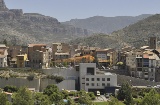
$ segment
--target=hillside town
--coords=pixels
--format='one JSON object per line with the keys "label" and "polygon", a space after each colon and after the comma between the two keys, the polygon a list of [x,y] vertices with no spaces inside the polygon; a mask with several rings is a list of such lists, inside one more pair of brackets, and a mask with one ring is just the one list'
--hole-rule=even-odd
{"label": "hillside town", "polygon": [[[130,46],[127,46],[121,49],[114,49],[110,48],[102,49],[97,47],[74,45],[70,45],[66,43],[52,43],[52,46],[48,46],[45,44],[28,44],[28,46],[9,46],[4,44],[0,44],[0,65],[1,69],[0,76],[2,77],[0,80],[0,88],[3,88],[7,85],[17,86],[18,87],[22,86],[26,86],[31,89],[38,92],[43,91],[48,85],[52,84],[56,84],[60,90],[70,90],[75,91],[84,90],[87,92],[94,92],[92,93],[100,92],[100,94],[110,94],[115,93],[116,89],[119,89],[122,84],[122,81],[127,81],[133,86],[141,86],[145,87],[150,86],[159,86],[157,82],[160,82],[160,74],[159,70],[160,66],[160,49],[158,45],[158,38],[154,37],[150,37],[148,41],[150,43],[147,45],[139,48],[135,48]],[[44,75],[59,77],[64,78],[59,82],[52,80],[48,79],[44,79],[43,76],[35,77],[28,82],[27,78],[20,79],[21,74],[15,78],[11,77],[6,78],[4,74],[8,72],[12,72],[17,70],[22,71],[27,70],[40,71],[43,73],[38,75]]]}

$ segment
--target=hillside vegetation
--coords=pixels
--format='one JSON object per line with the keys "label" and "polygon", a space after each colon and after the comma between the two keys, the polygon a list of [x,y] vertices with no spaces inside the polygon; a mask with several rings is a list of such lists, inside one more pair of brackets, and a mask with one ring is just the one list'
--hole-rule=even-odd
{"label": "hillside vegetation", "polygon": [[[104,46],[107,47],[112,47],[117,46],[115,47],[120,48],[122,46],[131,45],[137,47],[143,46],[144,45],[148,45],[148,38],[151,36],[155,36],[160,37],[160,14],[156,14],[156,15],[151,16],[132,25],[129,25],[129,26],[122,29],[114,32],[109,35],[103,35],[101,36],[97,35],[86,38],[83,39],[83,38],[70,41],[73,43],[83,43],[87,45],[89,42],[89,45],[94,45],[95,47],[96,42],[100,42],[99,43],[97,46],[104,48]],[[97,38],[98,37],[100,38]]]}
{"label": "hillside vegetation", "polygon": [[96,16],[84,19],[71,19],[70,21],[64,22],[62,23],[64,24],[73,25],[73,26],[86,29],[96,33],[104,33],[109,34],[113,32],[114,31],[116,31],[124,28],[125,27],[135,23],[148,17],[152,15],[149,14],[143,14],[141,15],[133,17],[135,16],[122,16],[110,17]]}

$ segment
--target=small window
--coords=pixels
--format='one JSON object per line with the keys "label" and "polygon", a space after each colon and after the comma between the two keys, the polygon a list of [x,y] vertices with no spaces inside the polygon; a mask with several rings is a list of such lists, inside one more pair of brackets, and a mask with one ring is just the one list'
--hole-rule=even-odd
{"label": "small window", "polygon": [[107,81],[110,81],[110,78],[107,78]]}
{"label": "small window", "polygon": [[94,78],[92,78],[92,81],[94,81]]}
{"label": "small window", "polygon": [[97,86],[100,86],[100,83],[97,83]]}
{"label": "small window", "polygon": [[89,83],[86,83],[86,86],[89,86]]}
{"label": "small window", "polygon": [[97,81],[100,81],[100,78],[97,78]]}
{"label": "small window", "polygon": [[107,87],[110,87],[110,83],[107,83]]}
{"label": "small window", "polygon": [[102,81],[105,81],[105,78],[102,78]]}
{"label": "small window", "polygon": [[86,81],[89,81],[89,78],[86,78]]}
{"label": "small window", "polygon": [[105,86],[105,83],[102,83],[102,86]]}
{"label": "small window", "polygon": [[90,84],[93,86],[94,86],[94,83]]}

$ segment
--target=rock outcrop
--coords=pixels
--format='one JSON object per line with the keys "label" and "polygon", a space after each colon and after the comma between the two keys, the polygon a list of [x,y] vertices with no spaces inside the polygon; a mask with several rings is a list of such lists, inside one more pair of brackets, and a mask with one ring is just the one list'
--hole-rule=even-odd
{"label": "rock outcrop", "polygon": [[90,31],[89,33],[86,29],[79,28],[73,27],[75,26],[61,24],[57,19],[52,17],[46,16],[36,13],[23,13],[23,10],[21,9],[11,9],[9,10],[6,6],[3,0],[0,0],[0,42],[4,40],[5,39],[12,44],[19,44],[38,43],[44,43],[49,44],[55,42],[65,42],[75,38],[89,35]]}
{"label": "rock outcrop", "polygon": [[8,9],[5,4],[4,0],[0,0],[0,11],[7,11]]}

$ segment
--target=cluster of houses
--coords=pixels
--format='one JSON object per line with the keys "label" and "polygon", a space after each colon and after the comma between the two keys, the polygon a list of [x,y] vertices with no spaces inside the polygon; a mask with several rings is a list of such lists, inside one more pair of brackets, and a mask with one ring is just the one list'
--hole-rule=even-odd
{"label": "cluster of houses", "polygon": [[[71,81],[69,86],[69,88],[66,87],[67,85],[60,86],[61,88],[73,89],[73,90],[78,89],[76,90],[82,89],[88,91],[94,91],[99,90],[104,93],[110,87],[117,88],[117,75],[113,72],[106,72],[107,71],[122,70],[127,71],[127,75],[134,77],[151,81],[156,82],[160,82],[160,53],[159,55],[160,50],[158,44],[158,39],[155,37],[150,37],[148,46],[144,46],[138,49],[130,46],[122,48],[118,50],[109,48],[107,49],[103,49],[96,47],[83,46],[75,45],[71,45],[64,43],[54,43],[49,47],[45,44],[30,44],[27,46],[6,46],[3,44],[0,45],[0,67],[21,68],[27,68],[27,67],[35,69],[41,69],[45,72],[49,74],[56,74],[64,77],[68,82]],[[105,72],[98,72],[97,73],[98,69],[104,69]],[[78,87],[79,89],[75,88]]]}

